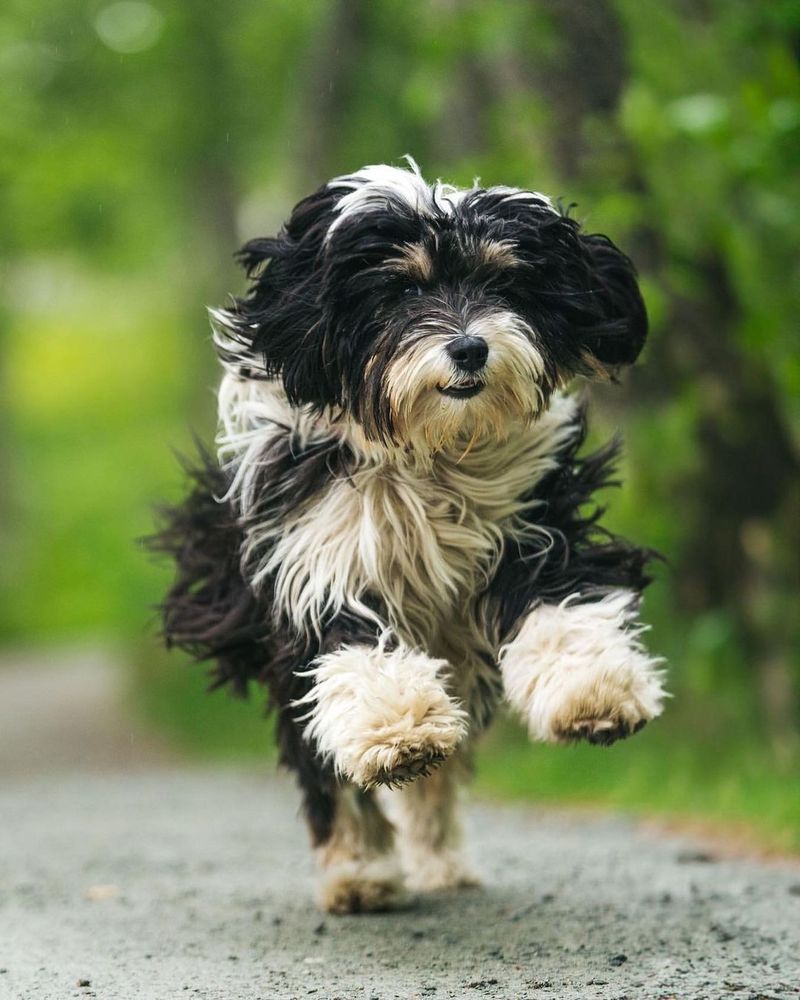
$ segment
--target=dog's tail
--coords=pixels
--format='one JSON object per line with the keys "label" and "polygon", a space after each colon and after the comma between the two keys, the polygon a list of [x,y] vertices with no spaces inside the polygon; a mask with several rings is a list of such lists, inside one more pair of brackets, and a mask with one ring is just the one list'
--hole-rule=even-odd
{"label": "dog's tail", "polygon": [[212,455],[200,447],[197,461],[183,463],[188,475],[190,491],[180,504],[159,508],[159,531],[144,541],[151,551],[168,555],[174,560],[176,571],[174,580],[159,608],[161,614],[163,638],[168,648],[179,647],[199,661],[213,661],[211,689],[229,684],[237,694],[246,694],[250,682],[263,679],[265,668],[270,659],[269,612],[241,575],[240,560],[242,533],[235,511],[225,497],[228,485],[225,473]]}

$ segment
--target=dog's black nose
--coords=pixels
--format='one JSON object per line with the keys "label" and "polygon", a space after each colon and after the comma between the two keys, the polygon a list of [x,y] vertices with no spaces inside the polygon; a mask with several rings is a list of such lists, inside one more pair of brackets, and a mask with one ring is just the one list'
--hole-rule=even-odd
{"label": "dog's black nose", "polygon": [[474,372],[483,367],[488,356],[488,344],[482,337],[464,335],[457,337],[449,342],[446,349],[448,354],[456,366],[463,371]]}

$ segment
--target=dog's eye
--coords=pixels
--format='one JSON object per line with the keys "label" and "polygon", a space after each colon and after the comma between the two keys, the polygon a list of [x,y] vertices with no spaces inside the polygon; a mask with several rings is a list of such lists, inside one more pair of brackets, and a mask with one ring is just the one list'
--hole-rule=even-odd
{"label": "dog's eye", "polygon": [[422,288],[417,284],[410,283],[403,286],[400,293],[404,296],[422,296]]}

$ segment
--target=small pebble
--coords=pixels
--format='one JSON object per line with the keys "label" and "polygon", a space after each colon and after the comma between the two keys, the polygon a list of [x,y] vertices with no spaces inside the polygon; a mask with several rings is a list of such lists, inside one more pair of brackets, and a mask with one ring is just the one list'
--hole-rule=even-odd
{"label": "small pebble", "polygon": [[710,852],[701,850],[685,850],[679,852],[676,856],[677,863],[681,864],[702,863],[700,864],[713,863],[717,860]]}
{"label": "small pebble", "polygon": [[117,884],[98,884],[87,887],[84,893],[85,898],[91,901],[101,901],[113,899],[119,896],[121,891]]}

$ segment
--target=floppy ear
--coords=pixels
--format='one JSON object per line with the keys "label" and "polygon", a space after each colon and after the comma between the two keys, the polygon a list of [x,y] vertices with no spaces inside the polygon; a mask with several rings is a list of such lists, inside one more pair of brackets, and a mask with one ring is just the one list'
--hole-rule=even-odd
{"label": "floppy ear", "polygon": [[621,365],[632,364],[638,356],[646,340],[648,325],[646,309],[639,288],[633,263],[607,237],[598,234],[580,235],[580,241],[587,255],[593,310],[597,320],[584,329],[584,344],[592,359],[604,368],[612,369]]}
{"label": "floppy ear", "polygon": [[247,242],[236,255],[251,282],[248,292],[227,308],[210,311],[219,357],[227,367],[249,378],[282,377],[289,399],[296,403],[313,403],[320,406],[337,401],[341,389],[327,383],[323,352],[325,340],[325,307],[320,295],[324,263],[324,243],[339,195],[325,186],[296,205],[289,220],[276,238],[257,238]]}

